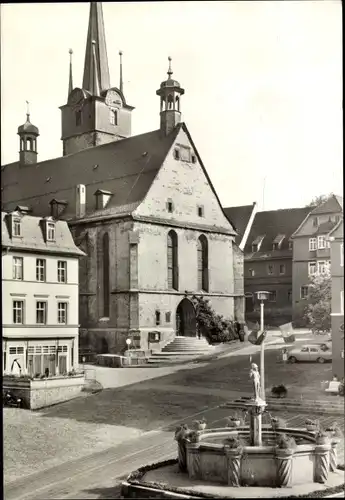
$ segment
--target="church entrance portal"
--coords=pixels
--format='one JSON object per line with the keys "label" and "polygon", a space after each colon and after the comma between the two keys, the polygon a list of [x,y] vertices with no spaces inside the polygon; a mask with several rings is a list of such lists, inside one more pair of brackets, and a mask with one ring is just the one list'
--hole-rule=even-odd
{"label": "church entrance portal", "polygon": [[194,307],[191,301],[186,298],[179,303],[176,312],[176,335],[181,336],[192,337],[196,337],[196,316]]}

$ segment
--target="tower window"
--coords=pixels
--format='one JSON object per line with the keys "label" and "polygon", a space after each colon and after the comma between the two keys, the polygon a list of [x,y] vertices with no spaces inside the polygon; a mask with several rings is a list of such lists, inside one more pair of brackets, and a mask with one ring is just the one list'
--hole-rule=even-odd
{"label": "tower window", "polygon": [[160,325],[161,319],[161,314],[159,310],[156,310],[155,313],[155,321],[156,325]]}
{"label": "tower window", "polygon": [[77,110],[79,111],[76,111],[76,126],[80,126],[81,124],[81,110]]}
{"label": "tower window", "polygon": [[198,215],[199,217],[203,217],[204,215],[204,207],[202,206],[198,206],[197,209]]}
{"label": "tower window", "polygon": [[192,155],[191,158],[192,163],[195,164],[196,162],[196,156],[194,155]]}
{"label": "tower window", "polygon": [[180,158],[180,152],[178,148],[175,148],[174,151],[174,158],[177,160],[181,159]]}
{"label": "tower window", "polygon": [[117,126],[118,124],[118,114],[117,110],[110,110],[110,121],[111,125]]}

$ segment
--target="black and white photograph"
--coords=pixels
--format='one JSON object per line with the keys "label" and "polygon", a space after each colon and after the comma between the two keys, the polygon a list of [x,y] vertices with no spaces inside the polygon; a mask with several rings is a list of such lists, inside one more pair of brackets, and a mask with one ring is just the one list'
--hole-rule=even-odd
{"label": "black and white photograph", "polygon": [[237,0],[229,1],[190,1],[1,3],[1,145],[3,494],[5,500],[272,498],[345,498],[344,426],[344,298],[342,2],[338,0]]}

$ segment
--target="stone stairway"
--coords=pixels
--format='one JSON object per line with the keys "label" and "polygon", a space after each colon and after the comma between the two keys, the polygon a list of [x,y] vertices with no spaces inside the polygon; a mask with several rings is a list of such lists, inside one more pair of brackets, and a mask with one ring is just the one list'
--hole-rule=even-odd
{"label": "stone stairway", "polygon": [[151,356],[148,360],[149,365],[150,364],[175,363],[181,361],[188,361],[201,356],[214,353],[215,348],[209,344],[205,338],[176,336],[173,341],[169,343],[159,352],[153,352]]}

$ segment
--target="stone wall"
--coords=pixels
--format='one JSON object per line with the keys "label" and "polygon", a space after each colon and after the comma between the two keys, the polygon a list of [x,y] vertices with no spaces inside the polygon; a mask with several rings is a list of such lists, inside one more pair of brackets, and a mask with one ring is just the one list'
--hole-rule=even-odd
{"label": "stone wall", "polygon": [[14,395],[23,399],[25,403],[25,407],[33,410],[53,405],[54,404],[72,399],[79,396],[85,382],[84,375],[69,377],[57,377],[40,380],[41,379],[28,380],[3,376],[3,391],[10,390]]}

